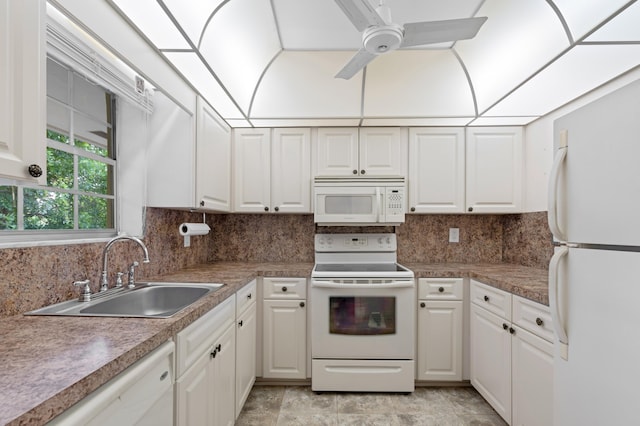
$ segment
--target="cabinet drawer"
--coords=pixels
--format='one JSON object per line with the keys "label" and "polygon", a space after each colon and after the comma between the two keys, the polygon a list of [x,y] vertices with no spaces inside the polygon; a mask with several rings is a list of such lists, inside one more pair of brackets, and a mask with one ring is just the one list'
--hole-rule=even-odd
{"label": "cabinet drawer", "polygon": [[418,299],[441,300],[463,300],[463,278],[420,278],[418,281]]}
{"label": "cabinet drawer", "polygon": [[235,294],[225,300],[209,312],[177,334],[176,339],[176,377],[180,377],[202,354],[209,350],[213,344],[226,329],[227,327],[235,322]]}
{"label": "cabinet drawer", "polygon": [[270,277],[268,278],[263,278],[263,283],[264,299],[306,299],[306,286],[307,282],[306,278],[292,278]]}
{"label": "cabinet drawer", "polygon": [[513,323],[550,342],[553,342],[554,334],[551,315],[549,307],[518,296],[513,295]]}
{"label": "cabinet drawer", "polygon": [[511,310],[512,296],[511,294],[496,288],[487,285],[472,279],[470,285],[471,302],[486,309],[491,312],[511,322]]}
{"label": "cabinet drawer", "polygon": [[256,302],[256,280],[254,279],[249,283],[236,292],[236,315],[238,316],[242,314],[251,304]]}

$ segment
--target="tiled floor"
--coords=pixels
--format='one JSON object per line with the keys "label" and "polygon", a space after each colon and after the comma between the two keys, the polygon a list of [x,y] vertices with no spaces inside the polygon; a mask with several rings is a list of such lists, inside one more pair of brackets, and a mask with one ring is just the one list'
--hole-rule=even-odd
{"label": "tiled floor", "polygon": [[255,386],[247,400],[235,426],[272,425],[302,425],[306,426],[321,425],[386,425],[427,425],[450,426],[467,425],[482,426],[497,425],[502,426],[507,425],[473,388],[465,387],[443,388],[425,387],[417,388],[412,394],[356,393],[328,393],[316,394],[307,386]]}

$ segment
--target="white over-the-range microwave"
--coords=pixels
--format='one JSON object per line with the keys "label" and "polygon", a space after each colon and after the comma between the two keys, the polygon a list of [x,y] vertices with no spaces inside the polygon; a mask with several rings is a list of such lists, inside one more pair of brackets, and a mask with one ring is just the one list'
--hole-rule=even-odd
{"label": "white over-the-range microwave", "polygon": [[398,225],[405,222],[405,182],[404,177],[365,177],[351,178],[317,177],[314,180],[314,220],[318,225],[327,226],[387,226]]}

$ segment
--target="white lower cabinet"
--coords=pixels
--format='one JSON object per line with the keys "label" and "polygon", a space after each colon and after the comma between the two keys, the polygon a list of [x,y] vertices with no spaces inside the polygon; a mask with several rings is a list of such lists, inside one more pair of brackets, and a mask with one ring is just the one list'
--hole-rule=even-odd
{"label": "white lower cabinet", "polygon": [[256,280],[253,281],[237,292],[236,345],[236,372],[235,395],[235,416],[238,417],[247,398],[255,382],[256,375],[257,327],[257,313]]}
{"label": "white lower cabinet", "polygon": [[471,383],[478,391],[507,422],[512,425],[540,426],[552,424],[553,398],[553,350],[551,326],[551,319],[548,307],[471,280],[471,322],[470,326],[471,366]]}
{"label": "white lower cabinet", "polygon": [[236,359],[235,296],[232,296],[179,333],[177,337],[177,363],[178,379],[176,383],[176,425],[233,425],[235,421],[235,365]]}
{"label": "white lower cabinet", "polygon": [[171,340],[137,362],[65,412],[51,421],[48,425],[106,425],[123,426],[127,425],[150,426],[173,425],[173,394],[174,366],[175,346]]}
{"label": "white lower cabinet", "polygon": [[292,379],[305,379],[307,375],[307,333],[306,278],[263,278],[263,285],[263,378]]}
{"label": "white lower cabinet", "polygon": [[418,320],[417,371],[416,380],[447,381],[462,381],[463,325],[463,280],[458,278],[419,278],[418,283]]}

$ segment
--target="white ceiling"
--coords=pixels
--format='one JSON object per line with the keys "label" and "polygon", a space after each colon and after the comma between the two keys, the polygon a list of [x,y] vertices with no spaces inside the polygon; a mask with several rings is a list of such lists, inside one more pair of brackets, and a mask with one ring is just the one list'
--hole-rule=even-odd
{"label": "white ceiling", "polygon": [[395,51],[381,55],[350,80],[336,79],[335,75],[361,46],[361,36],[333,0],[108,0],[111,5],[130,20],[231,126],[412,125],[469,125],[526,124],[631,69],[640,66],[640,2],[625,0],[387,0],[394,23],[440,20],[487,16],[487,21],[474,39]]}

